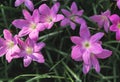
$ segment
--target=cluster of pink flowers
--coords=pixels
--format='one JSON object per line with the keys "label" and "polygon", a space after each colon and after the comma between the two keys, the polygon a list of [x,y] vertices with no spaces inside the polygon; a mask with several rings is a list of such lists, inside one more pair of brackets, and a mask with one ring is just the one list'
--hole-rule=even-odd
{"label": "cluster of pink flowers", "polygon": [[29,36],[24,42],[20,37],[19,39],[18,35],[12,36],[11,32],[9,30],[5,29],[3,32],[4,36],[4,38],[0,38],[0,56],[4,56],[2,55],[6,54],[5,56],[7,61],[10,63],[12,59],[17,58],[24,58],[23,60],[25,68],[26,67],[30,64],[32,60],[35,61],[39,62],[40,63],[44,63],[44,61],[45,61],[43,56],[40,50],[45,46],[45,43],[41,42],[38,43],[30,39]]}
{"label": "cluster of pink flowers", "polygon": [[[90,34],[90,31],[85,20],[82,17],[84,11],[82,10],[78,10],[77,6],[75,2],[73,2],[70,8],[70,10],[63,9],[61,10],[63,14],[58,14],[59,9],[60,7],[60,3],[58,2],[55,3],[51,8],[49,7],[45,4],[39,5],[41,6],[37,9],[34,9],[34,6],[31,0],[16,0],[15,3],[15,7],[19,6],[24,3],[27,8],[31,11],[32,11],[32,16],[27,10],[23,9],[22,11],[24,18],[25,19],[17,19],[12,22],[12,23],[15,27],[20,29],[20,32],[14,36],[13,37],[10,31],[6,29],[3,31],[4,37],[5,38],[0,38],[0,56],[3,56],[5,53],[6,59],[9,63],[10,63],[12,59],[17,58],[23,58],[24,65],[25,67],[29,66],[32,61],[35,61],[39,63],[43,63],[46,61],[45,60],[41,52],[41,50],[45,45],[46,44],[42,42],[38,42],[39,34],[41,32],[45,30],[50,29],[53,27],[54,23],[59,22],[60,22],[61,27],[71,25],[69,26],[73,29],[71,30],[75,30],[76,26],[76,24],[79,24],[80,26],[79,36],[72,36],[70,37],[71,41],[75,44],[72,48],[71,55],[72,59],[76,61],[83,61],[83,73],[86,74],[88,73],[91,68],[93,68],[98,72],[100,72],[100,66],[98,60],[99,59],[104,59],[109,57],[112,53],[112,51],[105,49],[102,46],[102,41],[99,40],[104,36],[104,33],[103,32],[99,32],[93,35]],[[120,17],[116,14],[111,15],[111,13],[109,10],[105,10],[107,11],[101,13],[100,15],[94,15],[90,17],[89,17],[92,21],[97,23],[99,28],[105,27],[104,28],[105,32],[109,33],[109,30],[116,32],[116,40],[120,41]],[[120,0],[117,0],[117,4],[119,8],[119,6]],[[24,40],[23,36],[27,36],[27,38],[28,39]],[[110,20],[112,23],[111,27],[110,25]]]}

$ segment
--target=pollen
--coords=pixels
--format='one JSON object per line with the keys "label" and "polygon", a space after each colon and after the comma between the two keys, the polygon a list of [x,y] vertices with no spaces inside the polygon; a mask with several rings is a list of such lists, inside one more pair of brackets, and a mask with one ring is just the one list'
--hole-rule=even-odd
{"label": "pollen", "polygon": [[103,21],[104,20],[107,20],[107,17],[106,16],[102,16]]}
{"label": "pollen", "polygon": [[75,16],[73,14],[71,17],[70,15],[70,18],[73,22],[75,20]]}
{"label": "pollen", "polygon": [[26,53],[29,55],[33,53],[33,49],[31,47],[27,47],[26,49]]}
{"label": "pollen", "polygon": [[119,25],[117,25],[120,30],[120,23],[117,24]]}
{"label": "pollen", "polygon": [[89,48],[90,47],[90,43],[87,41],[86,40],[83,44],[84,48]]}
{"label": "pollen", "polygon": [[51,16],[48,16],[46,20],[46,21],[50,23],[51,21],[52,23],[53,19]]}
{"label": "pollen", "polygon": [[7,44],[8,47],[11,48],[14,46],[14,42],[12,41],[8,41]]}
{"label": "pollen", "polygon": [[36,28],[36,24],[35,23],[31,23],[30,26],[31,29],[35,29]]}

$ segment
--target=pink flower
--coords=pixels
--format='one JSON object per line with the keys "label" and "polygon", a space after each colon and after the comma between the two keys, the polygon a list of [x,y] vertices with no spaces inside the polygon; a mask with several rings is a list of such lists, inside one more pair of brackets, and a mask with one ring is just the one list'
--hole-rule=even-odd
{"label": "pink flower", "polygon": [[109,20],[110,12],[111,11],[107,10],[106,11],[101,13],[101,15],[95,15],[90,17],[91,20],[97,23],[100,28],[104,27],[104,29],[107,33],[108,32],[110,24]]}
{"label": "pink flower", "polygon": [[25,19],[17,19],[12,22],[13,25],[18,28],[21,29],[21,30],[18,35],[20,37],[21,37],[25,36],[29,34],[30,39],[37,40],[38,38],[39,32],[45,30],[44,25],[42,23],[38,23],[40,22],[40,18],[38,10],[36,10],[38,9],[34,10],[32,16],[30,14],[27,10],[23,10],[23,14]]}
{"label": "pink flower", "polygon": [[51,29],[54,23],[59,21],[63,19],[65,17],[61,14],[57,14],[60,6],[60,4],[58,2],[54,4],[51,9],[45,4],[43,4],[39,7],[39,11],[41,15],[40,14],[40,18],[42,18],[40,21],[40,22],[45,23],[47,29]]}
{"label": "pink flower", "polygon": [[112,51],[106,49],[102,49],[104,50],[100,53],[98,54],[92,54],[91,52],[90,56],[91,55],[89,59],[89,64],[87,64],[83,63],[83,73],[86,74],[89,72],[90,68],[92,68],[92,65],[94,69],[98,72],[100,72],[100,66],[98,60],[99,59],[104,59],[109,57],[110,55],[111,57]]}
{"label": "pink flower", "polygon": [[111,22],[112,22],[112,25],[110,26],[110,30],[114,32],[116,32],[116,40],[120,41],[120,17],[116,14],[114,14],[109,17]]}
{"label": "pink flower", "polygon": [[70,25],[73,30],[75,30],[76,26],[75,22],[76,23],[81,24],[85,23],[85,20],[82,18],[81,17],[83,13],[83,10],[79,10],[79,12],[77,6],[75,2],[73,2],[71,6],[70,11],[66,10],[67,9],[62,9],[62,13],[66,16],[61,22],[61,26],[63,26]]}
{"label": "pink flower", "polygon": [[31,11],[32,11],[34,10],[34,6],[31,0],[16,0],[15,3],[16,8],[18,6],[19,6],[24,3],[27,8]]}
{"label": "pink flower", "polygon": [[120,10],[120,0],[115,0],[117,1],[117,5]]}
{"label": "pink flower", "polygon": [[11,56],[13,55],[20,52],[20,50],[17,44],[18,44],[17,39],[17,37],[15,36],[13,37],[9,30],[5,29],[3,32],[4,36],[4,40],[3,38],[0,38],[0,56],[4,56],[2,55],[6,54],[5,57],[6,55],[6,60],[10,63],[13,58],[18,58],[18,56]]}
{"label": "pink flower", "polygon": [[108,50],[103,49],[101,45],[101,42],[99,40],[103,37],[104,33],[100,32],[95,34],[91,36],[90,33],[89,28],[88,30],[87,26],[82,24],[81,28],[80,29],[80,37],[78,36],[72,36],[71,39],[74,44],[76,44],[76,45],[72,47],[71,57],[76,61],[81,61],[83,60],[84,62],[83,67],[83,71],[85,74],[88,73],[88,72],[92,66],[94,67],[97,72],[101,71],[100,70],[99,62],[98,62],[97,58],[101,58],[102,59],[106,58],[110,56],[112,52]]}
{"label": "pink flower", "polygon": [[46,45],[42,42],[38,43],[37,43],[32,40],[29,38],[27,38],[25,42],[20,39],[18,40],[21,51],[21,52],[17,54],[19,56],[25,58],[23,60],[24,64],[24,68],[25,67],[29,66],[32,61],[32,60],[37,62],[40,63],[44,63],[44,61],[45,61],[43,56],[40,50]]}

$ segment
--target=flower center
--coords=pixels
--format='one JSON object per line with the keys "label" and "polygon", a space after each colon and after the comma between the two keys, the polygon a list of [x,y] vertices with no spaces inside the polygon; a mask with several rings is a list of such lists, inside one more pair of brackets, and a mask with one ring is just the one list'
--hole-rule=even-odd
{"label": "flower center", "polygon": [[26,49],[26,53],[29,55],[33,53],[33,49],[31,47],[27,47]]}
{"label": "flower center", "polygon": [[8,41],[7,45],[10,49],[11,48],[14,46],[14,42],[12,41]]}
{"label": "flower center", "polygon": [[71,15],[70,18],[73,22],[75,20],[75,16],[73,15]]}
{"label": "flower center", "polygon": [[87,41],[83,43],[83,45],[85,48],[89,48],[90,47],[90,43]]}
{"label": "flower center", "polygon": [[35,29],[36,28],[36,24],[35,23],[31,23],[30,26],[31,29]]}
{"label": "flower center", "polygon": [[120,30],[120,23],[117,24],[119,25],[117,25]]}
{"label": "flower center", "polygon": [[53,18],[51,16],[47,18],[47,22],[49,22],[49,23],[53,21]]}
{"label": "flower center", "polygon": [[107,17],[106,16],[102,16],[102,19],[107,20]]}

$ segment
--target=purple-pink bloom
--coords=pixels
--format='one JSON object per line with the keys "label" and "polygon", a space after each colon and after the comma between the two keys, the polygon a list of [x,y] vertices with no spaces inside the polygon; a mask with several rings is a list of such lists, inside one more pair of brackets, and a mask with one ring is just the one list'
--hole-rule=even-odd
{"label": "purple-pink bloom", "polygon": [[18,6],[19,6],[24,3],[27,8],[31,11],[32,11],[34,10],[34,6],[31,0],[16,0],[15,3],[16,8]]}
{"label": "purple-pink bloom", "polygon": [[10,31],[6,29],[3,31],[4,36],[4,40],[3,38],[0,38],[0,56],[4,56],[2,55],[7,54],[5,56],[7,61],[10,63],[13,58],[18,58],[18,56],[13,56],[11,55],[15,55],[15,54],[20,52],[20,50],[17,44],[18,44],[17,39],[17,35],[13,37]]}
{"label": "purple-pink bloom", "polygon": [[112,23],[111,27],[110,25],[110,30],[114,32],[116,32],[116,40],[120,41],[120,17],[116,14],[114,14],[109,17],[109,18]]}
{"label": "purple-pink bloom", "polygon": [[117,5],[120,10],[120,0],[115,0],[117,1]]}
{"label": "purple-pink bloom", "polygon": [[88,71],[89,71],[91,67],[95,68],[95,69],[98,73],[100,70],[99,62],[98,62],[97,58],[101,58],[102,59],[106,58],[110,56],[112,52],[108,50],[106,50],[102,48],[100,39],[103,37],[104,33],[100,32],[95,34],[91,36],[90,33],[90,32],[87,26],[83,24],[82,25],[80,29],[80,33],[79,31],[80,38],[79,36],[73,36],[71,37],[71,41],[76,45],[72,47],[71,57],[76,61],[82,61],[82,59],[84,63],[83,66],[83,70],[84,74],[88,73]]}
{"label": "purple-pink bloom", "polygon": [[12,22],[13,25],[18,28],[21,29],[21,30],[18,35],[19,37],[23,37],[24,36],[29,35],[30,39],[37,40],[38,38],[39,32],[45,30],[44,25],[45,24],[40,23],[40,17],[39,13],[37,9],[36,8],[33,12],[32,17],[30,14],[27,10],[23,10],[23,14],[25,19],[17,19]]}
{"label": "purple-pink bloom", "polygon": [[100,28],[104,27],[104,29],[107,33],[108,32],[110,25],[109,17],[111,13],[109,12],[111,11],[107,10],[106,11],[101,13],[101,15],[94,15],[90,17],[91,20],[97,23]]}
{"label": "purple-pink bloom", "polygon": [[44,63],[44,61],[45,61],[43,56],[41,52],[41,50],[45,45],[46,44],[42,42],[38,43],[37,43],[29,38],[28,37],[25,41],[25,42],[20,39],[18,39],[19,44],[21,51],[21,52],[17,54],[19,57],[23,57],[24,59],[23,58],[24,66],[25,67],[29,66],[32,61],[35,61],[39,63]]}
{"label": "purple-pink bloom", "polygon": [[45,24],[47,29],[51,29],[54,23],[59,21],[63,19],[65,17],[61,14],[57,14],[60,6],[60,3],[56,2],[58,3],[55,3],[50,9],[46,4],[42,4],[39,8],[40,18],[43,18],[39,20],[41,21],[40,22],[44,23]]}
{"label": "purple-pink bloom", "polygon": [[92,67],[92,65],[94,69],[98,72],[100,72],[100,66],[98,60],[99,59],[104,59],[109,57],[110,55],[111,57],[112,51],[106,49],[102,49],[104,50],[100,53],[98,54],[92,54],[91,52],[90,56],[91,55],[89,59],[89,64],[87,64],[83,63],[83,73],[86,74],[87,74]]}
{"label": "purple-pink bloom", "polygon": [[85,22],[86,21],[82,18],[81,17],[83,13],[83,10],[78,10],[77,6],[75,2],[73,2],[71,6],[70,11],[66,10],[67,9],[62,9],[62,13],[66,16],[65,17],[61,22],[61,26],[63,26],[70,25],[73,31],[74,29],[75,31],[76,25],[76,23],[80,24],[84,24]]}

